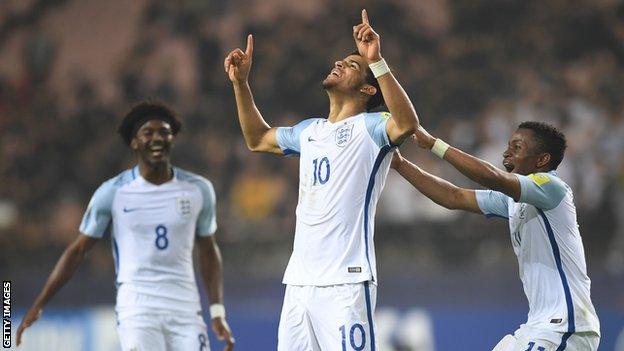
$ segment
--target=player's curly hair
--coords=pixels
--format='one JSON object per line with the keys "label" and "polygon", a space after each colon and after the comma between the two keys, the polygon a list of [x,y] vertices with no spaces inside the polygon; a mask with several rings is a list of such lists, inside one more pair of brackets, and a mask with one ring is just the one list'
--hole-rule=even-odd
{"label": "player's curly hair", "polygon": [[181,130],[182,125],[174,111],[162,102],[153,100],[147,100],[139,103],[132,107],[128,113],[126,114],[118,128],[118,132],[126,144],[129,145],[140,127],[146,122],[153,119],[157,119],[165,121],[170,125],[174,136]]}
{"label": "player's curly hair", "polygon": [[527,129],[532,131],[539,149],[538,152],[548,153],[552,156],[549,164],[549,170],[555,170],[559,165],[562,162],[567,145],[567,141],[565,135],[555,127],[549,124],[542,122],[528,121],[520,124],[517,128]]}
{"label": "player's curly hair", "polygon": [[[366,70],[366,83],[375,87],[376,89],[376,94],[369,98],[365,107],[367,112],[383,106],[385,105],[385,101],[378,82],[373,73],[371,69],[367,65]],[[350,55],[356,55],[361,56],[358,50],[356,50],[352,52],[351,51]]]}

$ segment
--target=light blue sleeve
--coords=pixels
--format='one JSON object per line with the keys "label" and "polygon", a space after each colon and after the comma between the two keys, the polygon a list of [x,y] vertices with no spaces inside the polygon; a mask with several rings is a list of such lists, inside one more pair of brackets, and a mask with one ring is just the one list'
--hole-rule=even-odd
{"label": "light blue sleeve", "polygon": [[386,131],[386,125],[391,116],[389,112],[378,112],[376,113],[366,113],[365,121],[367,130],[369,134],[375,143],[380,147],[391,145]]}
{"label": "light blue sleeve", "polygon": [[565,183],[552,174],[546,173],[537,173],[526,176],[520,175],[516,175],[520,182],[521,188],[521,193],[519,202],[530,204],[540,209],[547,210],[555,208],[563,199],[568,189]]}
{"label": "light blue sleeve", "polygon": [[317,118],[310,118],[300,122],[294,126],[290,127],[279,127],[276,131],[276,135],[277,143],[282,150],[285,156],[298,156],[300,153],[300,136],[302,131],[308,126],[312,123],[319,119]]}
{"label": "light blue sleeve", "polygon": [[201,210],[198,217],[196,225],[196,234],[199,236],[209,236],[214,234],[217,228],[216,215],[216,195],[213,186],[210,181],[204,178],[198,178],[196,182],[201,192],[203,201]]}
{"label": "light blue sleeve", "polygon": [[80,232],[88,236],[96,238],[102,238],[104,235],[112,220],[112,205],[115,194],[118,188],[115,184],[115,179],[104,182],[95,192],[90,201],[79,228]]}
{"label": "light blue sleeve", "polygon": [[475,190],[476,197],[478,205],[481,210],[487,217],[494,216],[505,218],[509,217],[508,207],[508,203],[509,197],[503,193],[491,190]]}

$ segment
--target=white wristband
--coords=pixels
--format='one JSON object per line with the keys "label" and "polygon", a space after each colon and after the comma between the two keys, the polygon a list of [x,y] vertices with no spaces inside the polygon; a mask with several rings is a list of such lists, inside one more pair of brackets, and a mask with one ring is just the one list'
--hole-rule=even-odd
{"label": "white wristband", "polygon": [[219,318],[225,318],[225,308],[223,304],[211,304],[209,308],[211,317],[212,319]]}
{"label": "white wristband", "polygon": [[431,149],[432,153],[433,153],[440,158],[444,159],[444,155],[450,146],[445,142],[442,140],[438,138]]}
{"label": "white wristband", "polygon": [[370,68],[375,78],[377,78],[391,71],[390,70],[390,69],[386,63],[386,61],[382,58],[381,60],[373,63],[369,64],[369,68]]}

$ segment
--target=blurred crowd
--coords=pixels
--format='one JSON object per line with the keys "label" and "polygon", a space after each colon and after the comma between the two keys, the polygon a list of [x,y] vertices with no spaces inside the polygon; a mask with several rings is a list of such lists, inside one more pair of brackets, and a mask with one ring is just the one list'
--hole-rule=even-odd
{"label": "blurred crowd", "polygon": [[[167,102],[181,115],[184,125],[173,156],[174,164],[205,176],[214,183],[218,199],[218,234],[229,270],[242,275],[280,277],[292,245],[298,178],[298,160],[255,154],[246,149],[239,130],[231,86],[223,70],[223,58],[229,50],[244,44],[245,35],[253,32],[256,42],[251,83],[259,108],[271,125],[291,125],[304,118],[325,116],[328,105],[320,84],[336,60],[355,49],[350,28],[358,23],[362,1],[221,0],[217,1],[32,0],[0,2],[0,248],[0,269],[16,275],[34,271],[47,273],[66,244],[72,240],[90,197],[100,183],[133,165],[132,155],[115,132],[122,115],[136,102],[150,97]],[[500,166],[508,137],[520,121],[539,120],[557,125],[567,135],[569,146],[558,174],[573,188],[590,268],[617,274],[624,272],[624,25],[624,2],[616,0],[489,1],[483,0],[368,1],[371,23],[381,36],[382,52],[412,100],[426,129],[465,150]],[[445,210],[425,199],[395,174],[390,175],[379,206],[376,235],[381,271],[432,270],[467,264],[481,267],[515,263],[505,223]],[[476,186],[410,142],[400,147],[405,156],[429,171],[465,186]],[[100,244],[86,264],[95,276],[111,275],[110,248]]]}

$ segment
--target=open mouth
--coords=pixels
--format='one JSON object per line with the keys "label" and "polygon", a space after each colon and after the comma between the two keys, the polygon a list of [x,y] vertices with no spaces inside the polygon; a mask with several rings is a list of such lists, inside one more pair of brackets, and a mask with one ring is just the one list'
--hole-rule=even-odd
{"label": "open mouth", "polygon": [[515,166],[509,161],[504,160],[503,163],[503,165],[508,172],[512,172],[514,170]]}
{"label": "open mouth", "polygon": [[328,75],[333,76],[340,77],[341,75],[339,70],[335,68],[330,72],[330,74]]}
{"label": "open mouth", "polygon": [[156,146],[151,146],[149,149],[150,155],[154,157],[160,157],[164,155],[165,150],[163,146],[161,145],[154,145]]}

